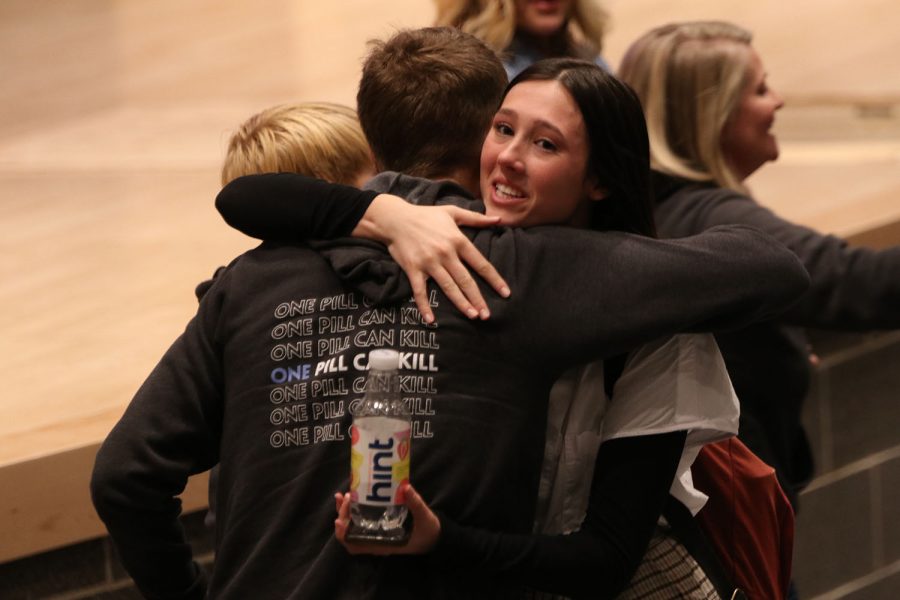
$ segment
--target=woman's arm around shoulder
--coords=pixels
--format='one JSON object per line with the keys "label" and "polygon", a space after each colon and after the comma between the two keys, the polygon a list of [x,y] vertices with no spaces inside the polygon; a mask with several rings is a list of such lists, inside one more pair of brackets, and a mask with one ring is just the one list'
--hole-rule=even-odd
{"label": "woman's arm around shoulder", "polygon": [[412,206],[399,197],[327,182],[293,173],[280,173],[245,176],[235,179],[222,189],[216,199],[216,207],[227,223],[251,237],[298,244],[313,239],[332,239],[351,235],[384,243],[393,257],[409,277],[415,301],[427,324],[435,321],[427,296],[426,280],[433,279],[458,309],[470,318],[488,319],[490,315],[486,302],[475,280],[469,272],[469,267],[503,297],[510,296],[509,287],[497,271],[460,230],[460,226],[483,227],[496,225],[499,219],[453,206]]}

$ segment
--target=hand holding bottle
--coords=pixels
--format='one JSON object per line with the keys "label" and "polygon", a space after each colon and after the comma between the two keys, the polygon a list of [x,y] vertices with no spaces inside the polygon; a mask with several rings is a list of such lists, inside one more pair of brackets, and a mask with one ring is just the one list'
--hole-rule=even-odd
{"label": "hand holding bottle", "polygon": [[405,497],[405,503],[413,522],[412,530],[409,539],[405,544],[396,546],[347,542],[346,537],[347,530],[350,520],[350,494],[335,493],[335,499],[338,516],[335,522],[335,536],[347,550],[351,554],[364,554],[385,556],[396,555],[424,554],[430,551],[436,544],[440,536],[441,526],[438,518],[421,497],[409,484],[404,484],[401,489]]}

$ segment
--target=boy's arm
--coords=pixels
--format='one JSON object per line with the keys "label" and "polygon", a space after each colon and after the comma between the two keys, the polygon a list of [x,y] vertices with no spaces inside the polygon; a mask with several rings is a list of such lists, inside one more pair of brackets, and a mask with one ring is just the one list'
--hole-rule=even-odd
{"label": "boy's arm", "polygon": [[96,510],[106,526],[126,569],[144,595],[155,598],[204,598],[206,583],[202,570],[194,561],[179,520],[182,505],[178,495],[183,491],[189,476],[206,470],[218,461],[218,441],[221,424],[222,372],[211,337],[208,297],[197,316],[168,351],[140,389],[99,450],[91,481],[91,493]]}

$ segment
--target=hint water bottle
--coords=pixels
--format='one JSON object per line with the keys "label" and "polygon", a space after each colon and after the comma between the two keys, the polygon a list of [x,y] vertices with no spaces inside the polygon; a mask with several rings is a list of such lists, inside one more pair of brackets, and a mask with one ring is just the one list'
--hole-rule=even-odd
{"label": "hint water bottle", "polygon": [[410,526],[404,499],[398,489],[401,484],[409,481],[411,416],[401,397],[399,385],[399,352],[388,349],[378,349],[369,352],[369,369],[364,399],[350,411],[354,419],[351,431],[351,521],[347,536],[348,540],[370,543],[403,544],[408,538]]}

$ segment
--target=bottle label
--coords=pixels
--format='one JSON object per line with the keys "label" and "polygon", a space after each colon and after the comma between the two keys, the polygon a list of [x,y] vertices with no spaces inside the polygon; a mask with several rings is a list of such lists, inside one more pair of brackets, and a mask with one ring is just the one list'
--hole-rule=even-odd
{"label": "bottle label", "polygon": [[409,481],[410,457],[410,424],[408,420],[377,416],[357,418],[351,429],[351,481],[350,486],[351,500],[360,504],[385,506],[404,504],[404,498],[398,489],[401,484]]}

